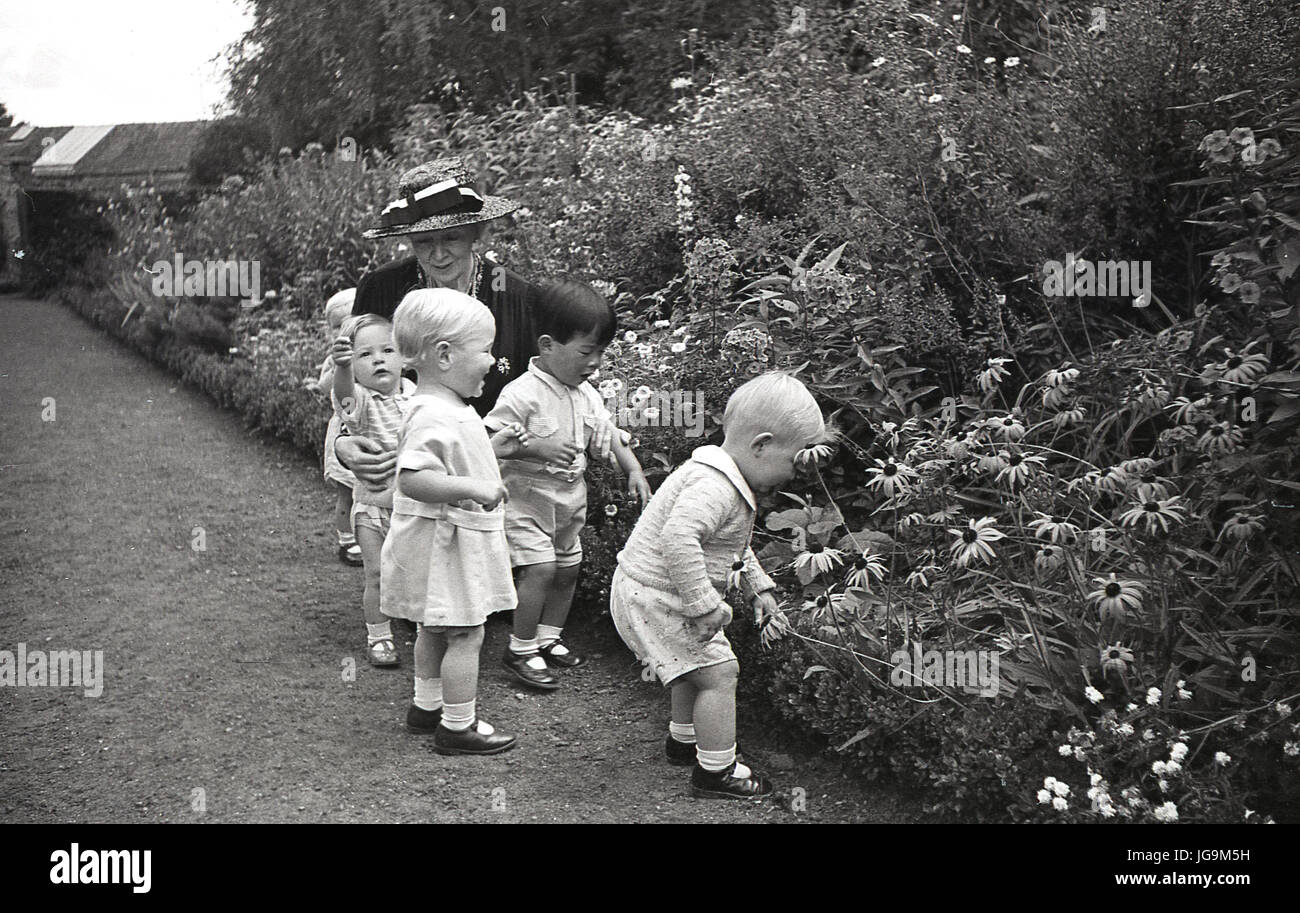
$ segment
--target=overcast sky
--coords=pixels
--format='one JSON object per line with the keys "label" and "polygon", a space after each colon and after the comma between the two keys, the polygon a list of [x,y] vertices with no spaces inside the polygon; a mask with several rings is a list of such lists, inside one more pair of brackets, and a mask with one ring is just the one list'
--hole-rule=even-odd
{"label": "overcast sky", "polygon": [[213,106],[221,103],[226,92],[220,64],[212,60],[251,26],[251,12],[240,0],[79,0],[0,0],[0,99],[17,120],[41,126],[84,125],[205,119],[213,117]]}

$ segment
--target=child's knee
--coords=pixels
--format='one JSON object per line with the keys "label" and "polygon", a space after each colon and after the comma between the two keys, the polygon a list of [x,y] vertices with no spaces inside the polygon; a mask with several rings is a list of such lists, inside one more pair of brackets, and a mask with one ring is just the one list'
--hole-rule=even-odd
{"label": "child's knee", "polygon": [[455,628],[447,628],[445,632],[449,647],[454,645],[466,649],[477,649],[482,645],[484,638],[484,627],[481,625],[470,628],[461,627]]}
{"label": "child's knee", "polygon": [[687,682],[700,690],[721,691],[735,692],[737,686],[739,670],[737,661],[731,660],[726,662],[697,669],[687,677]]}

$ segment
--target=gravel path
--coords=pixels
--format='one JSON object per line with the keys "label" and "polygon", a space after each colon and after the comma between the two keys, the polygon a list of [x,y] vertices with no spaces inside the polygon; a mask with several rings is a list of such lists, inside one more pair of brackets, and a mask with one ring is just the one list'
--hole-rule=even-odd
{"label": "gravel path", "polygon": [[[569,640],[593,656],[588,667],[566,673],[562,690],[540,695],[518,691],[498,662],[508,632],[501,622],[489,623],[479,697],[488,719],[521,735],[518,749],[494,758],[442,758],[400,726],[410,695],[410,642],[401,643],[402,668],[375,671],[364,661],[360,571],[338,564],[331,546],[330,498],[314,465],[284,445],[251,435],[230,415],[52,303],[0,296],[0,630],[0,650],[103,650],[103,694],[93,698],[74,687],[0,687],[0,821],[112,822],[519,821],[755,822],[917,820],[917,801],[857,783],[755,704],[741,708],[741,741],[773,773],[787,800],[755,804],[692,800],[684,774],[661,758],[668,704],[660,686],[640,681],[640,668],[603,621],[572,631]],[[201,533],[205,551],[190,547]]]}

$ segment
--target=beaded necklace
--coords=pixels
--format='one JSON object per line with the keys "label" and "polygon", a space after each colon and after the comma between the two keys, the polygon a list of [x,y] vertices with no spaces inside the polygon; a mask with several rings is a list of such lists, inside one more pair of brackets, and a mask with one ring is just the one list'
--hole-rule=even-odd
{"label": "beaded necklace", "polygon": [[[465,294],[478,298],[477,294],[481,271],[481,258],[476,254],[472,254],[472,267]],[[425,287],[429,287],[429,278],[423,267],[417,260],[417,265],[422,283]]]}

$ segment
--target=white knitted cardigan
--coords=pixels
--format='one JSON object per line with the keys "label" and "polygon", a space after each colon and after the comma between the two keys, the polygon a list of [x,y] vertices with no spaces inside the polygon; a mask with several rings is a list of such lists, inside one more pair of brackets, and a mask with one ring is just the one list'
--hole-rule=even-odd
{"label": "white knitted cardigan", "polygon": [[675,603],[683,615],[697,618],[722,606],[728,573],[736,559],[744,562],[742,578],[750,596],[776,588],[749,547],[756,507],[755,497],[732,458],[721,447],[710,445],[697,448],[689,460],[673,472],[654,495],[617,558],[624,575],[643,585],[676,595]]}

